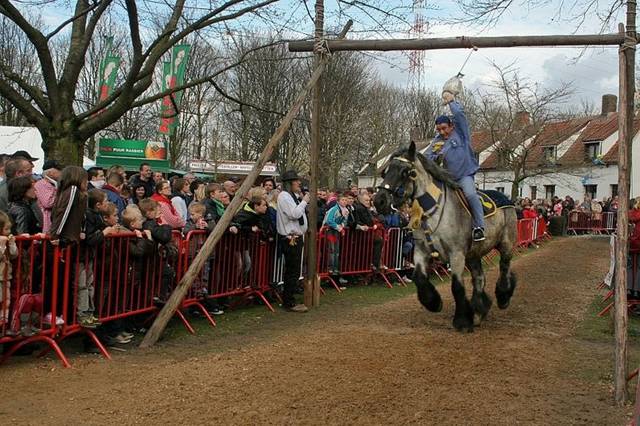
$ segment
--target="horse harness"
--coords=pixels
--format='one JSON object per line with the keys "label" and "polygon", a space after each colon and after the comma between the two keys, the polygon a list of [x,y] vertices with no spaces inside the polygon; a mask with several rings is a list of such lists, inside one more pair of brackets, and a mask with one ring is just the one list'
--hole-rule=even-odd
{"label": "horse harness", "polygon": [[[401,157],[397,157],[393,159],[408,163],[412,167],[407,174],[408,178],[414,181],[412,194],[410,198],[413,202],[411,208],[412,213],[410,218],[409,227],[414,230],[420,229],[424,231],[424,238],[433,258],[439,257],[439,253],[435,247],[433,240],[432,235],[438,229],[442,216],[440,215],[434,228],[429,224],[428,219],[435,215],[444,205],[446,198],[446,184],[439,182],[435,183],[431,182],[425,192],[419,197],[415,198],[417,173],[412,163],[408,160]],[[392,189],[387,183],[379,188],[401,197],[404,195],[405,191],[403,186]],[[415,239],[419,240],[423,238],[414,236]]]}

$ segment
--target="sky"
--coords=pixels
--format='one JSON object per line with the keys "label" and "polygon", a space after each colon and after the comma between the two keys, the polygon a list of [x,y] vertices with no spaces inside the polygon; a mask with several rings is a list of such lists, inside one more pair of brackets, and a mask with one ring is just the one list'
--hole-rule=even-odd
{"label": "sky", "polygon": [[[471,55],[463,70],[465,86],[473,89],[486,87],[496,76],[490,62],[505,66],[515,63],[522,76],[545,87],[553,88],[565,82],[572,82],[573,94],[566,102],[567,106],[578,105],[585,100],[591,102],[599,108],[602,94],[608,93],[617,94],[618,78],[617,48],[509,48],[481,49]],[[575,21],[566,22],[553,16],[559,1],[551,0],[545,9],[530,10],[517,4],[494,26],[488,29],[474,24],[449,24],[445,22],[450,16],[460,16],[459,10],[450,3],[438,11],[425,10],[421,13],[430,23],[429,37],[525,35],[571,34],[576,28]],[[458,72],[469,54],[470,50],[437,50],[424,52],[425,65],[422,71],[423,86],[439,90],[446,80]],[[407,85],[414,78],[408,70],[408,62],[404,54],[397,53],[384,53],[382,60],[376,62],[380,77],[394,84]],[[600,21],[594,17],[589,17],[578,34],[597,33],[600,29]]]}

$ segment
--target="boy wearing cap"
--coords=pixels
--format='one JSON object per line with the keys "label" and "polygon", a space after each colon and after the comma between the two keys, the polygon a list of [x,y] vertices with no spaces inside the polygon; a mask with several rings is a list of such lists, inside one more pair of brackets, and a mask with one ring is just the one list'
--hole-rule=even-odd
{"label": "boy wearing cap", "polygon": [[34,185],[37,205],[42,213],[42,228],[44,233],[48,233],[51,226],[51,215],[57,192],[57,187],[62,167],[56,160],[46,160],[43,166],[43,170],[42,179],[38,180]]}

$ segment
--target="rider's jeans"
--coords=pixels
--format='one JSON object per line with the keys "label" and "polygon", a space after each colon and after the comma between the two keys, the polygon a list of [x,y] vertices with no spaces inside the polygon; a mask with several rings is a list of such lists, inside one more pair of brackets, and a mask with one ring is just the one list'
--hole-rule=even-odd
{"label": "rider's jeans", "polygon": [[479,227],[484,227],[484,216],[482,204],[477,194],[473,175],[471,176],[466,176],[457,181],[463,191],[470,207],[473,218],[473,224],[474,228]]}

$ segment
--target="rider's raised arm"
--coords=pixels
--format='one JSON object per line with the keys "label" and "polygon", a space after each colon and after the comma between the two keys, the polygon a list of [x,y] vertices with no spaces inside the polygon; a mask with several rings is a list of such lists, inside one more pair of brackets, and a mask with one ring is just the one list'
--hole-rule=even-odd
{"label": "rider's raised arm", "polygon": [[449,103],[450,109],[453,115],[454,126],[462,137],[466,143],[471,143],[471,136],[468,122],[465,113],[461,104],[458,101],[454,100]]}

